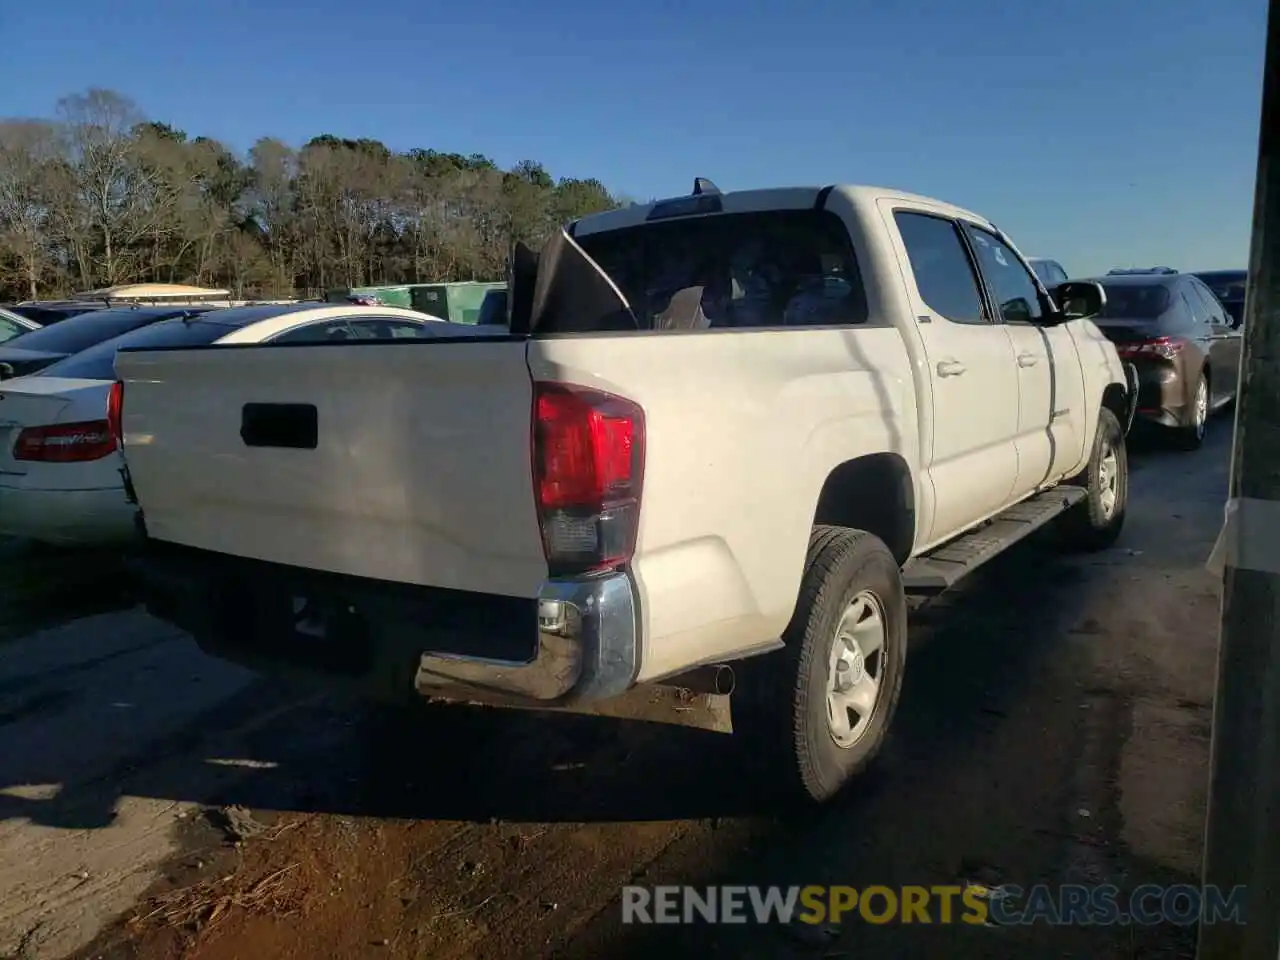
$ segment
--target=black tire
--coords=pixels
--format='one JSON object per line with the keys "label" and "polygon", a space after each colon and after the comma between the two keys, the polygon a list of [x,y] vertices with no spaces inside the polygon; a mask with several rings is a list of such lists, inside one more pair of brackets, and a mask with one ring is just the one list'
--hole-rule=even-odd
{"label": "black tire", "polygon": [[[1177,449],[1190,452],[1198,449],[1203,445],[1207,430],[1207,424],[1209,417],[1209,403],[1211,399],[1210,382],[1203,370],[1198,377],[1196,389],[1189,411],[1185,415],[1184,422],[1181,426],[1174,428],[1173,442]],[[1205,393],[1206,405],[1202,416],[1198,411],[1198,397],[1201,390]]]}
{"label": "black tire", "polygon": [[[795,614],[783,635],[784,650],[745,662],[742,683],[734,695],[733,725],[768,786],[781,789],[785,800],[809,804],[826,802],[869,766],[884,744],[901,692],[907,645],[907,609],[898,562],[880,539],[863,531],[818,525],[813,530]],[[845,747],[837,743],[828,720],[827,691],[837,630],[846,611],[872,597],[884,626],[880,652],[856,658],[867,674],[878,679],[878,692],[857,739]]]}
{"label": "black tire", "polygon": [[[1060,529],[1065,546],[1069,549],[1090,551],[1104,549],[1114,544],[1123,528],[1127,508],[1128,476],[1127,450],[1124,432],[1116,415],[1105,406],[1100,412],[1093,448],[1086,468],[1067,483],[1085,487],[1087,492],[1085,499],[1067,511],[1061,519]],[[1114,451],[1114,500],[1108,509],[1106,493],[1109,483],[1103,467],[1109,451]]]}

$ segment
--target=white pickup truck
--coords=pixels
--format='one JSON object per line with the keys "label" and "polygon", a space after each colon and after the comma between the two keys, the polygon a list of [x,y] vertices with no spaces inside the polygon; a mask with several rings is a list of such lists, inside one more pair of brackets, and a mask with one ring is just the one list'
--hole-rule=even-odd
{"label": "white pickup truck", "polygon": [[588,216],[557,234],[538,255],[519,247],[512,263],[510,325],[453,339],[121,351],[115,365],[124,391],[117,430],[146,542],[142,573],[149,609],[191,631],[206,652],[268,671],[294,671],[364,691],[546,709],[581,708],[649,682],[730,693],[735,731],[800,800],[825,801],[874,757],[886,737],[904,677],[909,595],[932,596],[1031,531],[1055,520],[1071,546],[1102,549],[1119,535],[1127,502],[1126,436],[1136,402],[1133,376],[1089,317],[1105,303],[1098,284],[1070,282],[1046,291],[1008,238],[983,217],[948,204],[893,190],[845,185],[722,193],[702,179],[689,196]]}

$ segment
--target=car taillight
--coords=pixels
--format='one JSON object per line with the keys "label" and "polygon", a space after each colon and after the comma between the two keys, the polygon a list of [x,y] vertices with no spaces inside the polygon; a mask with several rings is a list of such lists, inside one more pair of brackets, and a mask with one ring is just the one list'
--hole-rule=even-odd
{"label": "car taillight", "polygon": [[14,445],[13,454],[15,460],[57,463],[83,462],[101,459],[118,449],[106,420],[91,421],[25,428],[20,432]]}
{"label": "car taillight", "polygon": [[1169,360],[1176,358],[1185,347],[1188,342],[1180,338],[1168,337],[1158,337],[1140,341],[1117,344],[1117,351],[1120,356],[1125,358],[1144,357],[1158,357]]}
{"label": "car taillight", "polygon": [[533,409],[533,477],[545,555],[549,565],[558,573],[585,572],[615,567],[629,560],[634,551],[638,525],[645,450],[644,410],[631,401],[598,390],[562,383],[535,383]]}
{"label": "car taillight", "polygon": [[109,433],[117,446],[123,447],[122,424],[123,382],[115,381],[112,385],[108,398],[106,414]]}

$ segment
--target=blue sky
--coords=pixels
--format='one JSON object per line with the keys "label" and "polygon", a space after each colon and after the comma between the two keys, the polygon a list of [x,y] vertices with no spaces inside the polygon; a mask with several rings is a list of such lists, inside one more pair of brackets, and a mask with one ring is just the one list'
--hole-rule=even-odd
{"label": "blue sky", "polygon": [[128,94],[152,117],[243,149],[266,133],[298,144],[319,133],[380,138],[392,147],[486,153],[505,166],[524,158],[540,160],[556,176],[596,176],[612,188],[639,199],[687,192],[695,175],[712,177],[723,190],[784,184],[873,183],[925,193],[975,209],[1006,229],[1027,255],[1055,256],[1077,276],[1121,264],[1162,264],[1188,270],[1245,265],[1249,241],[1266,11],[1265,0],[1080,0],[1052,5],[989,0],[929,0],[920,4],[763,0],[646,0],[447,3],[429,0],[161,2],[157,0],[0,0],[0,34],[8,38],[0,115],[50,115],[59,96],[100,85]]}

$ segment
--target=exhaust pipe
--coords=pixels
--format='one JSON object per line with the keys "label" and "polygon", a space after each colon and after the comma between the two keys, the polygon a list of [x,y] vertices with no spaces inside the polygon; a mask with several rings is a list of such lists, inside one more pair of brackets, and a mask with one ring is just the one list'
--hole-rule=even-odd
{"label": "exhaust pipe", "polygon": [[726,696],[731,694],[735,687],[735,677],[733,669],[728,665],[722,664],[695,668],[686,672],[672,676],[658,682],[660,686],[674,687],[688,690],[694,693]]}

